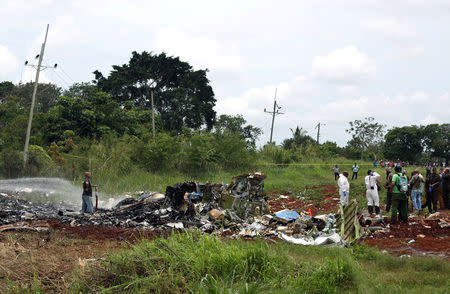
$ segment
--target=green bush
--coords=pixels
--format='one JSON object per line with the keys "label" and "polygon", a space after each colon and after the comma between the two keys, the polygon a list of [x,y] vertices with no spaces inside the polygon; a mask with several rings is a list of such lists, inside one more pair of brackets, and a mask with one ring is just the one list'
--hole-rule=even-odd
{"label": "green bush", "polygon": [[39,146],[34,145],[30,145],[28,152],[28,159],[27,170],[23,172],[26,175],[31,176],[48,175],[52,175],[57,173],[57,167],[55,163],[43,148]]}

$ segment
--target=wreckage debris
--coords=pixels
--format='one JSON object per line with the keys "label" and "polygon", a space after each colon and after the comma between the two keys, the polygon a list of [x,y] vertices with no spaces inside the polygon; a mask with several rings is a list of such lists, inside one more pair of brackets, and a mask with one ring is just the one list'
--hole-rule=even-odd
{"label": "wreckage debris", "polygon": [[[266,174],[255,172],[234,177],[230,185],[219,183],[201,183],[194,181],[177,184],[166,188],[165,194],[147,191],[136,192],[133,196],[127,195],[108,209],[101,208],[93,215],[84,214],[74,210],[73,207],[63,202],[54,202],[32,203],[15,195],[0,193],[0,230],[32,230],[23,223],[39,220],[53,219],[72,227],[91,225],[165,231],[182,230],[195,227],[206,233],[212,233],[233,238],[253,238],[258,237],[273,241],[280,240],[301,245],[323,245],[342,246],[359,241],[362,237],[389,234],[390,228],[389,224],[385,225],[383,217],[373,218],[359,210],[356,200],[352,200],[344,208],[335,204],[334,208],[339,209],[336,214],[332,213],[312,215],[310,203],[302,198],[298,198],[281,194],[275,197],[284,201],[296,201],[304,206],[293,207],[271,206],[273,212],[269,213],[268,199],[264,192],[264,182]],[[420,220],[417,224],[425,230],[431,227],[428,222],[435,222],[441,228],[449,230],[449,222],[439,214],[431,215],[431,219]],[[232,197],[233,203],[230,209],[225,209],[220,205],[226,198]],[[425,234],[416,234],[413,238],[422,239]]]}
{"label": "wreckage debris", "polygon": [[[180,230],[191,227],[196,227],[205,232],[210,233],[219,231],[233,238],[240,236],[246,238],[260,237],[269,238],[278,238],[297,244],[311,245],[334,244],[340,246],[344,243],[341,238],[336,239],[336,222],[334,214],[312,217],[310,212],[299,212],[291,210],[281,210],[273,214],[267,214],[267,200],[264,194],[264,184],[265,174],[256,172],[237,176],[229,186],[218,183],[212,183],[186,182],[167,187],[164,194],[154,192],[142,191],[135,198],[127,195],[109,209],[99,208],[94,215],[84,214],[73,210],[70,206],[63,203],[31,203],[14,195],[0,194],[0,226],[0,230],[34,230],[34,227],[24,224],[25,220],[29,221],[41,219],[55,219],[72,227],[87,225],[94,225],[115,227],[138,228],[149,230]],[[220,204],[224,195],[229,195],[234,198],[232,209],[222,209]],[[308,240],[299,242],[295,240]]]}

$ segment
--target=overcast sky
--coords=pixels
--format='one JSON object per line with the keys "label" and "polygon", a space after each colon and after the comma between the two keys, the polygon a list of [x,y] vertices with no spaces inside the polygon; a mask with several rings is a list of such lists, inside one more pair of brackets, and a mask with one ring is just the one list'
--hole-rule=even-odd
{"label": "overcast sky", "polygon": [[290,129],[300,125],[315,139],[315,125],[319,122],[326,124],[321,129],[321,141],[334,141],[344,146],[350,137],[345,131],[349,121],[370,116],[389,127],[406,125],[450,122],[450,0],[422,0],[272,1],[195,1],[128,1],[0,0],[0,80],[29,82],[35,74],[23,66],[24,60],[32,60],[39,51],[44,36],[46,23],[51,24],[44,60],[45,64],[59,63],[59,69],[43,71],[42,81],[50,81],[66,88],[74,82],[87,82],[93,79],[92,72],[97,69],[107,75],[112,65],[128,63],[132,51],[166,52],[188,62],[197,69],[209,69],[209,77],[217,98],[216,110],[218,114],[243,114],[249,123],[264,129],[260,142],[269,141],[271,117],[263,111],[272,108],[275,89],[278,88],[277,100],[283,114],[275,119],[274,140],[278,143],[291,135]]}

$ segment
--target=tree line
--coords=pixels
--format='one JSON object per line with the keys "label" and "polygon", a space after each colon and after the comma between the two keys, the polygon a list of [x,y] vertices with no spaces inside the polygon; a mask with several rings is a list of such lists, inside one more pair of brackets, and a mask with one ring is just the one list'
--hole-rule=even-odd
{"label": "tree line", "polygon": [[[313,158],[332,159],[337,157],[354,158],[388,157],[409,160],[430,157],[449,158],[449,125],[412,126],[392,129],[383,137],[384,128],[372,118],[351,122],[348,132],[353,135],[346,147],[340,147],[334,142],[319,144],[300,127],[292,129],[292,137],[286,139],[278,146],[269,143],[258,149],[256,145],[262,130],[247,123],[242,115],[217,115],[214,109],[216,98],[207,76],[207,69],[195,70],[192,66],[176,57],[144,51],[140,53],[133,52],[128,64],[112,65],[112,70],[106,77],[100,71],[94,71],[94,80],[87,83],[76,83],[64,90],[53,84],[38,84],[36,108],[31,134],[29,167],[25,170],[20,169],[33,84],[16,84],[6,81],[0,83],[0,177],[13,177],[26,174],[39,174],[46,170],[74,174],[81,170],[89,168],[87,158],[94,157],[107,168],[115,168],[124,173],[135,167],[151,171],[171,169],[193,170],[247,168],[256,162],[289,163]],[[152,93],[154,98],[156,137],[152,133],[152,116],[151,99]],[[107,154],[115,154],[114,158]]]}

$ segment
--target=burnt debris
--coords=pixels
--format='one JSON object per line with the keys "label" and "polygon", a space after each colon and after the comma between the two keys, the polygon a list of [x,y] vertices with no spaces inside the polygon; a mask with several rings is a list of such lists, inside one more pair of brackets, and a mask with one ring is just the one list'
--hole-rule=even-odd
{"label": "burnt debris", "polygon": [[[344,244],[336,230],[335,220],[333,214],[313,217],[304,213],[300,214],[291,210],[282,210],[273,215],[269,213],[266,197],[264,193],[264,182],[266,175],[258,171],[234,177],[230,185],[218,183],[200,183],[196,181],[180,183],[166,188],[165,194],[145,191],[137,193],[134,197],[128,196],[115,203],[110,209],[100,208],[92,215],[75,211],[63,202],[45,202],[37,203],[26,201],[14,193],[6,194],[0,194],[0,226],[26,221],[51,219],[55,219],[70,226],[93,225],[114,227],[137,228],[148,230],[176,230],[191,227],[196,227],[205,232],[212,233],[218,233],[226,236],[251,238],[256,236],[272,238],[279,238],[293,243],[315,245],[332,243],[336,245]],[[316,238],[321,238],[326,241],[316,242]]]}

